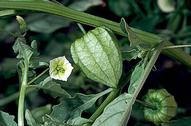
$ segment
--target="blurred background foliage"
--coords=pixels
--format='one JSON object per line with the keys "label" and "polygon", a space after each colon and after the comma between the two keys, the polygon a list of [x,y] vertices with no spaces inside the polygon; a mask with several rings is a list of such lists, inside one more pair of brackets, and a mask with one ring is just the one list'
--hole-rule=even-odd
{"label": "blurred background foliage", "polygon": [[[124,17],[129,25],[149,32],[155,33],[172,42],[175,44],[191,44],[191,0],[57,0],[59,1],[51,0],[54,1],[79,11],[84,11],[91,14],[118,22],[120,21],[121,17]],[[40,53],[41,60],[49,62],[48,61],[56,57],[65,55],[72,63],[70,52],[70,45],[78,38],[83,35],[76,23],[58,16],[41,13],[30,12],[26,11],[18,11],[18,14],[25,18],[28,28],[26,38],[29,43],[34,40],[36,40],[38,44],[38,50]],[[141,96],[146,93],[149,88],[165,88],[173,95],[174,95],[179,107],[177,116],[169,123],[163,126],[189,126],[191,118],[191,102],[189,98],[191,97],[191,71],[186,68],[177,62],[162,55],[159,59],[156,65],[156,71],[153,71],[149,77],[138,98],[142,100]],[[16,33],[18,31],[19,27],[15,19],[15,15],[10,16],[4,16],[0,17],[0,94],[0,100],[18,91],[19,89],[17,69],[17,61],[14,53],[12,49],[12,46],[14,42]],[[99,92],[106,88],[102,85],[98,85],[94,82],[86,78],[82,72],[80,72],[76,65],[75,69],[70,77],[68,82],[61,82],[63,88],[68,90],[71,92],[79,92],[87,94]],[[47,107],[50,108],[49,103],[58,104],[57,99],[53,98],[45,92],[41,91],[30,93],[27,97],[26,105],[30,109],[36,108],[31,112],[35,114],[37,119],[40,110],[47,110]],[[129,125],[136,126],[153,126],[153,124],[144,120],[141,105],[137,103],[133,106],[133,110]],[[2,110],[14,115],[17,113],[17,100],[4,106],[0,106]],[[128,45],[128,39],[117,35],[121,50],[125,50]],[[134,66],[137,61],[124,61],[124,73],[128,72],[131,67]],[[39,74],[44,68],[38,68],[31,74],[31,78],[35,75]],[[187,54],[191,54],[190,48],[184,48]],[[87,31],[93,28],[91,27],[83,25]],[[37,108],[35,107],[44,106],[44,109]],[[100,99],[97,104],[101,103],[103,99]]]}

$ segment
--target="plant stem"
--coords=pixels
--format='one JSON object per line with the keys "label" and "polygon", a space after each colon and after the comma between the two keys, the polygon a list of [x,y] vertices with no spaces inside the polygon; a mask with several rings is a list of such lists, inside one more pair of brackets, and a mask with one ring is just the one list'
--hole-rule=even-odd
{"label": "plant stem", "polygon": [[136,102],[144,106],[145,107],[146,107],[150,108],[154,110],[157,109],[156,106],[155,106],[150,103],[146,102],[136,99]]}
{"label": "plant stem", "polygon": [[28,63],[25,63],[24,67],[24,71],[22,73],[22,80],[20,92],[19,97],[18,112],[18,126],[24,126],[24,110],[25,106],[24,108],[25,96],[27,86],[28,74]]}
{"label": "plant stem", "polygon": [[156,50],[154,50],[153,54],[145,68],[144,72],[141,77],[140,79],[141,80],[139,85],[138,83],[138,86],[137,86],[135,91],[132,96],[133,96],[133,100],[135,100],[131,103],[134,103],[135,102],[138,95],[143,86],[143,85],[148,77],[154,65],[160,54],[162,49],[164,46],[165,42],[163,42],[160,44],[159,45]]}
{"label": "plant stem", "polygon": [[79,28],[85,36],[86,32],[83,26],[79,23],[77,23],[77,24]]}
{"label": "plant stem", "polygon": [[24,126],[24,110],[25,106],[24,108],[25,94],[27,86],[28,85],[22,85],[21,88],[19,98],[18,114],[18,126]]}
{"label": "plant stem", "polygon": [[[104,26],[121,35],[127,37],[127,34],[123,33],[120,28],[120,24],[103,18],[91,15],[86,13],[73,10],[62,5],[51,2],[42,2],[44,1],[39,2],[13,1],[1,0],[0,3],[0,9],[6,9],[25,10],[38,11],[53,14],[58,15],[72,20],[77,22],[95,27],[100,26]],[[167,49],[163,51],[163,53],[175,59],[176,59],[190,68],[191,68],[191,56],[187,55],[183,50],[177,49]],[[158,43],[162,40],[162,38],[154,34],[143,31],[138,29],[132,28],[133,32],[134,32],[146,42],[154,45]],[[173,45],[172,43],[167,41],[166,43],[168,46],[172,46]]]}
{"label": "plant stem", "polygon": [[[4,106],[9,103],[15,100],[19,97],[19,92],[17,92],[7,97],[0,100],[0,107],[3,106]],[[44,74],[50,69],[48,68],[45,70],[37,76],[30,81],[29,80],[28,85],[30,85],[31,84]],[[26,90],[26,94],[27,94],[34,91],[35,89],[36,91],[36,88],[30,87],[29,86]]]}
{"label": "plant stem", "polygon": [[118,23],[102,18],[81,12],[71,9],[59,4],[51,2],[34,2],[18,1],[16,2],[12,1],[10,2],[1,0],[0,4],[0,8],[3,9],[11,8],[17,10],[26,10],[39,11],[43,12],[57,15],[62,16],[64,17],[72,20],[83,24],[87,24],[91,26],[105,26],[117,32],[122,35],[126,36],[126,34],[121,31]]}
{"label": "plant stem", "polygon": [[41,73],[37,76],[28,82],[28,86],[29,85],[31,84],[44,74],[50,69],[48,68],[46,69]]}
{"label": "plant stem", "polygon": [[[115,99],[119,92],[119,89],[113,89],[112,91],[107,97],[104,101],[93,114],[89,119],[93,122],[100,116],[104,109],[111,101]],[[91,124],[87,124],[84,126],[91,126]]]}
{"label": "plant stem", "polygon": [[4,11],[0,11],[0,17],[3,16],[7,16],[16,14],[15,10],[2,10]]}
{"label": "plant stem", "polygon": [[180,48],[191,47],[191,45],[176,45],[172,46],[167,46],[162,49],[169,49],[176,48]]}
{"label": "plant stem", "polygon": [[[173,48],[169,49],[166,49],[162,50],[162,53],[168,55],[170,57],[179,61],[183,64],[190,68],[191,68],[191,56],[185,53],[185,51],[184,53],[182,49],[178,48]],[[164,44],[164,48],[165,47],[175,46],[173,44],[169,42],[165,42]]]}

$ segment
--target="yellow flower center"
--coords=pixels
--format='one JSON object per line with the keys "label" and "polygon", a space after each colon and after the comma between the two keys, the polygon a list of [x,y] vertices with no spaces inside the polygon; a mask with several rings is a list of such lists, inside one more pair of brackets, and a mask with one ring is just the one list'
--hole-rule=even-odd
{"label": "yellow flower center", "polygon": [[52,73],[53,71],[53,74],[58,75],[63,75],[65,71],[65,65],[63,61],[59,60],[57,60],[56,62],[55,60],[55,64],[54,62],[52,69],[53,69]]}

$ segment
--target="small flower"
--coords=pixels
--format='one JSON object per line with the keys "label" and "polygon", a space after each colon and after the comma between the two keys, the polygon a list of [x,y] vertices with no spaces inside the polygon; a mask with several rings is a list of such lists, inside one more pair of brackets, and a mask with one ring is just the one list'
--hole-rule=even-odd
{"label": "small flower", "polygon": [[50,61],[49,72],[51,78],[59,80],[67,81],[67,79],[70,75],[72,71],[73,68],[70,63],[65,57],[66,56],[61,56],[63,57],[59,57],[54,59]]}

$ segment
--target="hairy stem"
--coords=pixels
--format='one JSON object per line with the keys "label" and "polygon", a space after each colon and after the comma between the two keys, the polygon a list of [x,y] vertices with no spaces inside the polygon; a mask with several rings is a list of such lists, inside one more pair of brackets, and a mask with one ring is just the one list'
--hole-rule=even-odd
{"label": "hairy stem", "polygon": [[22,80],[20,92],[19,97],[18,112],[18,126],[24,126],[24,110],[25,106],[24,108],[25,96],[27,86],[28,74],[28,63],[25,63],[23,72],[22,73]]}
{"label": "hairy stem", "polygon": [[[127,36],[127,34],[123,33],[120,28],[120,24],[103,18],[92,15],[86,13],[73,10],[62,5],[51,2],[42,2],[44,1],[39,2],[13,1],[1,0],[0,3],[0,9],[8,9],[23,10],[27,10],[43,12],[61,16],[71,20],[74,21],[84,24],[89,25],[95,27],[99,26],[103,26],[107,27],[117,33],[123,36]],[[190,68],[191,68],[191,56],[188,55],[180,49],[167,49],[163,51],[163,53],[175,59],[176,59]],[[152,44],[152,42],[155,46],[155,44],[160,42],[161,41],[161,37],[157,36],[157,35],[146,32],[138,29],[132,28],[133,31],[140,37],[147,40],[145,42]],[[166,42],[167,47],[168,46],[172,46],[173,44],[169,42]]]}

